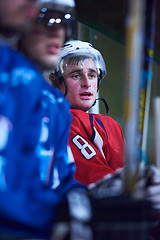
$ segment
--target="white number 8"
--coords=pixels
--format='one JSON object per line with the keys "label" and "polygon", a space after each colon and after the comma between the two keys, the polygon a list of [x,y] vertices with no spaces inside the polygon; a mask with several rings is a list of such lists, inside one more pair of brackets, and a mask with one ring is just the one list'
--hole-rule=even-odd
{"label": "white number 8", "polygon": [[[92,146],[88,144],[88,142],[80,136],[78,135],[76,135],[72,140],[72,141],[75,145],[80,151],[83,156],[88,160],[90,160],[94,155],[95,157],[96,153]],[[88,147],[88,152],[87,150]]]}

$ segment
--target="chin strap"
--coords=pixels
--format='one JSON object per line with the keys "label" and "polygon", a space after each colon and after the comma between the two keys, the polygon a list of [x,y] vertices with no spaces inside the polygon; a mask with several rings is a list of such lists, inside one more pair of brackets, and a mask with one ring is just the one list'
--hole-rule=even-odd
{"label": "chin strap", "polygon": [[103,98],[97,98],[95,101],[94,105],[92,106],[94,106],[97,100],[102,100],[105,106],[106,111],[107,115],[109,111],[109,107],[105,99]]}

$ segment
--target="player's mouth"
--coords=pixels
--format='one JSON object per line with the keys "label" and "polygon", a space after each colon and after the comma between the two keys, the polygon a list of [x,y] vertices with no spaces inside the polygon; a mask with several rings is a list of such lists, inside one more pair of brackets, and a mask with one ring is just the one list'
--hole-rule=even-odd
{"label": "player's mouth", "polygon": [[89,92],[84,92],[80,94],[80,98],[83,100],[90,100],[92,96],[93,95]]}
{"label": "player's mouth", "polygon": [[53,54],[59,54],[60,50],[60,48],[59,44],[49,44],[47,47],[47,49],[48,53]]}

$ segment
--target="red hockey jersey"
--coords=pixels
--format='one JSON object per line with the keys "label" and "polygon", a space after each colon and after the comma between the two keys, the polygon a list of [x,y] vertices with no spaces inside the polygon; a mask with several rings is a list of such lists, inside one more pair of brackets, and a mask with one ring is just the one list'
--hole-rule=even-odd
{"label": "red hockey jersey", "polygon": [[110,117],[100,114],[95,114],[87,113],[81,110],[71,109],[71,112],[73,116],[70,133],[69,142],[73,155],[75,159],[76,168],[75,175],[75,179],[81,183],[87,185],[95,182],[100,179],[105,175],[110,173],[114,173],[115,169],[124,167],[124,162],[125,142],[123,133],[122,129],[118,123]]}

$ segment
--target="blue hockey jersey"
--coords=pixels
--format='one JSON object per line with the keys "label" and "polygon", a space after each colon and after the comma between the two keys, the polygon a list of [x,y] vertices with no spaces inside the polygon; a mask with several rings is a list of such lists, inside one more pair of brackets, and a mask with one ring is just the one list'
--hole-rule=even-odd
{"label": "blue hockey jersey", "polygon": [[79,185],[73,178],[75,168],[73,158],[68,156],[68,134],[70,129],[71,117],[68,103],[60,92],[52,87],[43,80],[41,73],[23,56],[18,51],[12,50],[10,47],[4,46],[0,48],[0,145],[0,234],[10,231],[24,237],[28,237],[40,236],[45,237],[49,235],[52,225],[55,220],[55,211],[57,204],[65,198],[65,194],[71,187]]}

